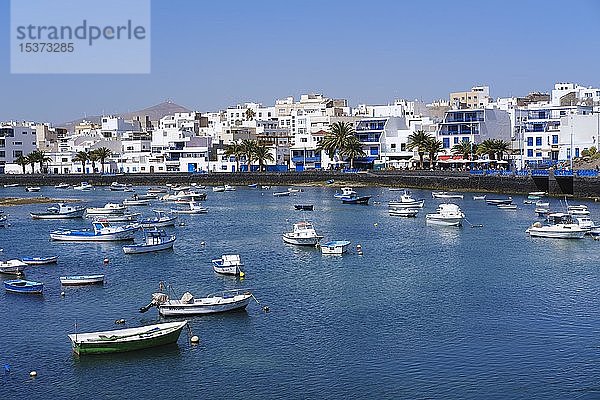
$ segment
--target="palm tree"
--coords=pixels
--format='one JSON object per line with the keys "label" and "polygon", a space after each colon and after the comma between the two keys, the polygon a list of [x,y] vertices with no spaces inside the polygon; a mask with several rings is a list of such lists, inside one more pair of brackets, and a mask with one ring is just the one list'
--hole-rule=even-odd
{"label": "palm tree", "polygon": [[27,161],[31,166],[32,173],[34,173],[35,167],[36,161],[37,163],[37,158],[34,151],[26,156]]}
{"label": "palm tree", "polygon": [[243,150],[241,145],[237,142],[233,142],[226,147],[225,151],[225,155],[229,157],[234,156],[236,163],[236,171],[239,172],[240,166],[240,160],[243,154]]}
{"label": "palm tree", "polygon": [[36,150],[29,154],[35,162],[39,163],[39,172],[42,173],[43,169],[43,164],[49,161],[51,161],[51,158],[46,155],[46,153],[40,150]]}
{"label": "palm tree", "polygon": [[429,156],[430,169],[431,168],[433,168],[433,163],[438,153],[443,150],[443,143],[433,137],[430,137],[424,149],[425,149]]}
{"label": "palm tree", "polygon": [[494,150],[497,156],[497,160],[502,160],[504,155],[504,154],[508,152],[510,148],[510,143],[501,139],[495,140],[492,139],[494,143]]}
{"label": "palm tree", "polygon": [[424,155],[426,151],[427,143],[432,137],[430,134],[422,130],[417,130],[416,132],[408,136],[407,148],[410,150],[414,150],[416,147],[420,160],[420,169],[423,169],[423,163]]}
{"label": "palm tree", "polygon": [[112,155],[112,151],[104,146],[93,151],[93,153],[95,153],[99,160],[101,164],[101,169],[103,175],[104,173],[104,165],[106,158],[108,158]]}
{"label": "palm tree", "polygon": [[243,150],[242,151],[246,158],[248,168],[248,172],[251,172],[251,166],[257,146],[257,142],[253,140],[247,139],[243,140],[242,140],[241,144],[240,144]]}
{"label": "palm tree", "polygon": [[89,153],[84,151],[78,151],[71,161],[76,162],[81,162],[82,164],[82,173],[85,173],[85,165],[86,163],[89,159]]}
{"label": "palm tree", "polygon": [[253,119],[255,115],[255,113],[252,109],[248,108],[245,112],[246,120],[249,121]]}
{"label": "palm tree", "polygon": [[29,163],[29,161],[26,156],[20,155],[13,161],[18,165],[22,167],[23,173],[24,175],[26,172],[26,167]]}
{"label": "palm tree", "polygon": [[354,136],[349,136],[347,139],[343,149],[340,151],[341,155],[350,159],[350,168],[353,169],[354,167],[354,159],[358,157],[364,157],[365,153],[362,148],[362,145],[358,138]]}
{"label": "palm tree", "polygon": [[469,141],[463,141],[456,144],[454,145],[451,150],[453,154],[458,154],[462,155],[463,159],[468,160],[470,160],[473,153],[475,153],[477,148],[477,145]]}
{"label": "palm tree", "polygon": [[265,163],[265,161],[274,161],[274,158],[270,151],[270,148],[262,144],[257,145],[257,146],[254,151],[254,155],[255,159],[259,162],[259,172],[263,170],[263,167]]}
{"label": "palm tree", "polygon": [[96,152],[94,151],[89,151],[88,154],[88,160],[91,162],[92,166],[92,173],[94,173],[96,172],[95,163],[100,160]]}
{"label": "palm tree", "polygon": [[487,154],[490,160],[494,160],[495,159],[496,149],[496,144],[494,140],[492,139],[486,139],[478,145],[477,152],[478,155]]}
{"label": "palm tree", "polygon": [[343,122],[334,122],[331,127],[331,132],[323,138],[323,139],[317,146],[317,150],[324,150],[330,159],[333,160],[336,153],[341,151],[345,146],[349,138],[354,136],[355,131],[351,123]]}

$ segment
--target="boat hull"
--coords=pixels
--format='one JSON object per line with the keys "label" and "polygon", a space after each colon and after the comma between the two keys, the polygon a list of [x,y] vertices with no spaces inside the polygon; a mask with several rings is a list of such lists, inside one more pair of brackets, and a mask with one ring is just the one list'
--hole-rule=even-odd
{"label": "boat hull", "polygon": [[32,282],[32,283],[25,286],[19,286],[14,284],[10,281],[4,281],[4,287],[7,292],[25,294],[43,294],[43,283]]}
{"label": "boat hull", "polygon": [[57,263],[58,259],[58,256],[54,256],[52,257],[25,257],[21,259],[25,264],[30,265],[41,265]]}
{"label": "boat hull", "polygon": [[[77,354],[81,355],[90,354],[107,354],[133,351],[175,343],[178,339],[183,328],[187,324],[187,320],[175,327],[170,329],[165,329],[165,332],[160,332],[152,333],[153,329],[170,324],[160,324],[145,327],[147,333],[132,334],[128,333],[131,329],[103,332],[103,335],[98,334],[98,339],[92,340],[81,340],[80,337],[91,334],[72,334],[68,335],[71,340],[73,351]],[[107,339],[101,339],[102,335]],[[111,340],[112,336],[116,338]],[[121,339],[125,336],[125,340]]]}
{"label": "boat hull", "polygon": [[68,219],[83,218],[85,212],[85,208],[80,210],[64,213],[30,213],[32,219]]}
{"label": "boat hull", "polygon": [[166,317],[212,314],[245,309],[253,297],[250,295],[244,295],[238,300],[227,301],[227,299],[221,303],[207,304],[203,304],[200,302],[195,302],[187,304],[179,301],[174,301],[159,305],[158,308],[159,314]]}
{"label": "boat hull", "polygon": [[426,223],[431,225],[448,226],[461,226],[462,224],[462,218],[438,218],[426,216]]}
{"label": "boat hull", "polygon": [[148,245],[146,244],[138,244],[123,246],[123,250],[125,254],[139,254],[160,251],[172,249],[174,245],[175,239],[172,239],[159,244]]}
{"label": "boat hull", "polygon": [[393,201],[388,203],[389,207],[398,208],[423,208],[424,204],[424,200],[419,200],[421,201],[403,202],[399,202]]}
{"label": "boat hull", "polygon": [[558,230],[552,230],[533,228],[529,228],[527,231],[531,237],[554,238],[555,239],[580,239],[584,237],[586,232],[585,230],[572,230],[568,231]]}
{"label": "boat hull", "polygon": [[349,246],[351,242],[349,241],[335,241],[331,242],[325,243],[321,245],[321,250],[322,254],[327,254],[340,255],[347,252]]}
{"label": "boat hull", "polygon": [[104,284],[104,275],[90,275],[88,276],[63,276],[59,278],[61,285],[66,286],[79,286],[83,285]]}
{"label": "boat hull", "polygon": [[321,238],[319,237],[294,237],[284,234],[282,237],[284,242],[290,244],[302,246],[316,246],[318,242],[319,242]]}
{"label": "boat hull", "polygon": [[132,228],[124,231],[107,234],[95,234],[91,231],[82,233],[80,230],[77,234],[69,233],[62,233],[54,232],[50,234],[51,239],[57,241],[82,242],[95,242],[120,241],[133,240],[137,228]]}

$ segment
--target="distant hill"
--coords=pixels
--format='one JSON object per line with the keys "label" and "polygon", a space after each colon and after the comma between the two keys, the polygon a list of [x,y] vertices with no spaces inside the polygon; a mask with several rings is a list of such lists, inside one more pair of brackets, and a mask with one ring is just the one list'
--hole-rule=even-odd
{"label": "distant hill", "polygon": [[[187,108],[170,101],[166,101],[159,104],[136,111],[118,114],[116,115],[126,120],[138,119],[138,118],[143,121],[147,116],[150,120],[155,121],[160,119],[165,116],[179,112],[191,112],[191,110]],[[70,131],[73,131],[75,126],[85,120],[100,124],[101,116],[86,116],[88,117],[80,118],[75,120],[62,123],[57,125],[58,126],[66,128]]]}

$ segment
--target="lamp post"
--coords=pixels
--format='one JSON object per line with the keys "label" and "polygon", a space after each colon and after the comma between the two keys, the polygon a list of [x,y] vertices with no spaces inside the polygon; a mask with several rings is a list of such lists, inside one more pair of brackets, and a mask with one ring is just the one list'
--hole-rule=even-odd
{"label": "lamp post", "polygon": [[570,117],[571,130],[570,141],[570,167],[571,173],[573,170],[573,125],[573,115],[571,110]]}

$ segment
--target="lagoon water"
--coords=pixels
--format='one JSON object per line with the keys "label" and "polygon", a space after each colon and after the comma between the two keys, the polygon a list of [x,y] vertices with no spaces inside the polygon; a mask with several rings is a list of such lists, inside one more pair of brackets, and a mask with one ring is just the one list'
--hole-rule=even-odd
{"label": "lagoon water", "polygon": [[[59,227],[84,228],[87,221],[31,221],[28,212],[45,209],[45,204],[3,208],[13,225],[0,229],[0,259],[59,255],[59,264],[29,268],[26,278],[46,283],[43,297],[0,293],[0,362],[11,367],[0,379],[0,398],[50,398],[257,399],[274,398],[325,399],[372,398],[501,399],[600,398],[600,284],[599,243],[592,240],[554,240],[528,237],[524,230],[536,219],[532,205],[522,205],[523,197],[515,197],[519,210],[500,210],[466,194],[464,200],[451,200],[461,206],[471,224],[484,224],[481,228],[426,227],[425,214],[441,203],[426,191],[413,190],[413,197],[426,199],[425,208],[413,219],[387,216],[387,202],[400,194],[383,188],[360,188],[358,193],[373,195],[374,205],[344,205],[333,198],[334,189],[316,187],[289,197],[272,197],[272,192],[240,187],[236,192],[208,193],[208,215],[179,216],[186,225],[168,229],[178,235],[174,251],[142,255],[124,255],[119,244],[50,243],[49,232]],[[161,281],[169,282],[179,296],[187,290],[198,296],[228,288],[250,288],[262,304],[251,303],[244,312],[190,318],[190,327],[202,342],[192,347],[184,330],[177,345],[117,355],[76,357],[71,351],[67,333],[103,330],[122,328],[113,321],[124,318],[127,328],[158,321],[156,308],[142,315],[137,308],[147,304]],[[363,246],[364,255],[322,256],[317,249],[296,247],[282,243],[281,234],[305,216],[326,239],[346,239]],[[41,196],[81,198],[87,206],[100,206],[109,201],[122,200],[131,194],[98,189],[92,192],[61,191],[44,186],[41,193],[26,193],[18,187],[0,189],[0,196]],[[209,261],[227,253],[240,254],[245,263],[245,280],[215,275]],[[60,275],[106,273],[106,285],[97,287],[60,288]],[[314,203],[313,213],[293,210],[293,203]],[[600,206],[587,202],[594,217],[600,220]],[[560,201],[551,199],[551,206],[557,210]],[[29,378],[30,370],[37,370],[38,378]],[[269,305],[270,313],[264,313],[260,306]]]}

